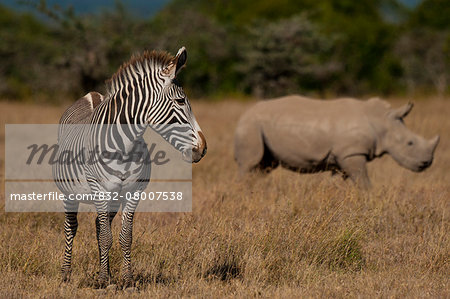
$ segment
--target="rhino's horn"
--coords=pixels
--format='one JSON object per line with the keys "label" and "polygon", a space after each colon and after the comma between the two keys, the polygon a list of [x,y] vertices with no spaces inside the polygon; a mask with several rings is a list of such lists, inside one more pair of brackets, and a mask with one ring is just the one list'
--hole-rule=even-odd
{"label": "rhino's horn", "polygon": [[432,151],[434,152],[436,148],[439,143],[440,139],[440,136],[438,135],[436,136],[429,141],[432,147]]}

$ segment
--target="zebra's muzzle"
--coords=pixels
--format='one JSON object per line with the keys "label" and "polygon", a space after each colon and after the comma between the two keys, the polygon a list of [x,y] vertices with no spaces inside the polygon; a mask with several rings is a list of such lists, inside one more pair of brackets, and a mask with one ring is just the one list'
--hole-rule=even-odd
{"label": "zebra's muzzle", "polygon": [[201,131],[198,131],[199,139],[200,142],[195,146],[191,149],[188,149],[182,152],[182,156],[185,161],[187,162],[196,163],[200,161],[206,154],[207,150],[207,146],[205,138]]}
{"label": "zebra's muzzle", "polygon": [[195,148],[192,150],[187,150],[182,153],[183,160],[187,161],[185,162],[195,163],[199,162],[203,157],[206,153],[206,148],[200,151],[199,149]]}
{"label": "zebra's muzzle", "polygon": [[206,155],[207,149],[207,145],[206,140],[202,132],[200,131],[199,130],[198,134],[200,138],[200,144],[192,149],[192,160],[194,163],[198,162]]}

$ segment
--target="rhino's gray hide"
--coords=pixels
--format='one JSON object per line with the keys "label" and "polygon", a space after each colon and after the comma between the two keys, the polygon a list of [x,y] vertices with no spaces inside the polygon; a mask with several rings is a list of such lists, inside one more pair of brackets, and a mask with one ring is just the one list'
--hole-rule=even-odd
{"label": "rhino's gray hide", "polygon": [[364,188],[370,185],[366,167],[367,162],[386,153],[392,156],[400,165],[414,171],[422,171],[431,165],[435,149],[439,141],[439,135],[428,141],[407,129],[402,120],[409,113],[413,105],[408,104],[393,110],[387,102],[376,98],[365,101],[352,99],[322,100],[314,100],[299,96],[289,96],[281,98],[259,102],[243,114],[237,126],[235,137],[235,157],[241,173],[253,170],[269,171],[280,164],[289,169],[304,173],[328,170],[341,172],[345,178],[349,177]]}

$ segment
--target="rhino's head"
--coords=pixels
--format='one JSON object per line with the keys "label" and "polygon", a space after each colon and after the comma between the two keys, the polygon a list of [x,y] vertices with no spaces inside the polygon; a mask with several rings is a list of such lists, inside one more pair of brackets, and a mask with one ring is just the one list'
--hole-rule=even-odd
{"label": "rhino's head", "polygon": [[429,167],[432,164],[434,152],[439,142],[439,136],[436,136],[430,140],[428,140],[410,131],[404,124],[403,119],[411,110],[413,106],[412,102],[396,109],[391,109],[386,113],[387,121],[387,128],[383,142],[383,149],[392,156],[394,160],[404,167],[416,172],[422,171]]}

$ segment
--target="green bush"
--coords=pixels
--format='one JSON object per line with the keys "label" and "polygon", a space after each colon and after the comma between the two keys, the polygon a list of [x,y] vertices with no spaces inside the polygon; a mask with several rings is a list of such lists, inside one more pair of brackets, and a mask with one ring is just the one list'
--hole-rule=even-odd
{"label": "green bush", "polygon": [[[133,17],[121,2],[116,2],[115,8],[96,15],[75,15],[72,9],[49,8],[43,0],[34,4],[36,10],[49,17],[47,23],[27,14],[20,14],[0,6],[0,97],[14,99],[45,97],[54,101],[73,100],[92,90],[104,92],[104,83],[131,55],[147,49],[159,49],[175,53],[182,45],[188,48],[188,70],[180,74],[180,81],[192,97],[211,98],[226,94],[247,94],[259,97],[269,97],[291,93],[313,94],[317,96],[340,95],[387,94],[406,91],[429,90],[444,94],[448,92],[449,68],[450,31],[445,0],[425,0],[415,9],[405,16],[404,9],[394,0],[370,0],[354,1],[348,0],[300,1],[292,0],[251,2],[240,0],[230,1],[174,0],[154,17],[146,20]],[[385,12],[397,17],[396,22],[390,22]]]}

